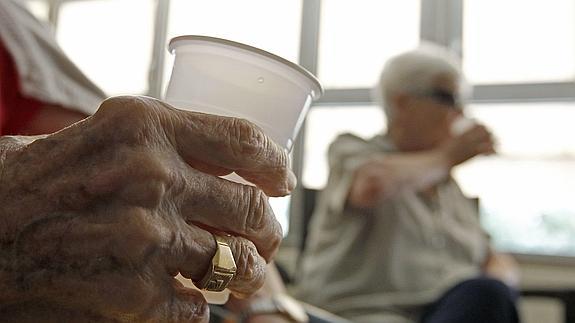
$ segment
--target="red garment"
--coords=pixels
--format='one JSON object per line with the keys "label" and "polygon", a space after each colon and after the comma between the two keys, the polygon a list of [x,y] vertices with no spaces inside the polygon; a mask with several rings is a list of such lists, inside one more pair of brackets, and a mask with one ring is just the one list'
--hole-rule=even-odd
{"label": "red garment", "polygon": [[0,135],[10,135],[21,134],[19,133],[41,108],[44,104],[37,100],[25,97],[22,93],[18,74],[13,60],[11,56],[0,41]]}

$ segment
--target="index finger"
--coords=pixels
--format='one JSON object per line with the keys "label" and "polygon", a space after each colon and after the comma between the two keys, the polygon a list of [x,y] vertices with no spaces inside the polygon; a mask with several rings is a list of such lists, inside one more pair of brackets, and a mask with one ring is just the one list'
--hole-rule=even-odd
{"label": "index finger", "polygon": [[283,196],[289,194],[295,186],[296,182],[295,176],[289,167],[289,156],[287,151],[267,137],[261,129],[254,124],[244,119],[226,117],[174,109],[173,119],[169,120],[173,128],[172,143],[180,155],[190,164],[198,163],[210,166],[202,169],[220,169],[212,175],[220,175],[222,169],[234,171],[248,181],[253,183],[259,187],[269,196]]}

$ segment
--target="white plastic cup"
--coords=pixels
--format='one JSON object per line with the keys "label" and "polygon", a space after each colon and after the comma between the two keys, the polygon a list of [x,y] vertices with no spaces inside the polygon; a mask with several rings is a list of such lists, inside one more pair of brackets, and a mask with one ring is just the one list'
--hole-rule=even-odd
{"label": "white plastic cup", "polygon": [[269,52],[247,45],[219,38],[192,35],[176,37],[170,41],[169,49],[175,56],[174,65],[166,93],[166,101],[178,108],[225,116],[244,118],[254,122],[272,139],[290,152],[295,137],[313,100],[318,99],[323,92],[322,86],[314,76],[302,67]]}
{"label": "white plastic cup", "polygon": [[[304,120],[311,103],[322,95],[323,89],[318,80],[304,68],[278,56],[251,46],[223,39],[204,36],[190,35],[176,37],[170,41],[169,50],[175,57],[172,73],[166,92],[165,99],[169,104],[181,109],[225,116],[243,118],[252,121],[261,128],[265,134],[289,152],[292,148],[295,137]],[[229,294],[227,290],[220,293],[201,291],[209,303],[222,304],[227,301]],[[223,178],[242,183],[248,183],[234,173]]]}

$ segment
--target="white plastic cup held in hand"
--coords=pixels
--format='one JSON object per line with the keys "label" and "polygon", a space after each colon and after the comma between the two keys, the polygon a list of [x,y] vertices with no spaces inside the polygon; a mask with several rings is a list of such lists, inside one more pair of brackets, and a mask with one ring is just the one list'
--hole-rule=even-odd
{"label": "white plastic cup held in hand", "polygon": [[[295,137],[313,100],[317,100],[323,92],[322,86],[313,75],[301,67],[287,60],[258,48],[224,39],[202,36],[191,35],[177,37],[171,40],[169,46],[170,52],[176,56],[165,98],[166,102],[181,109],[224,116],[243,118],[255,123],[273,140],[289,152],[292,148]],[[227,296],[222,293],[206,293],[202,291],[210,303],[225,303]],[[237,182],[248,183],[234,173],[224,178]]]}
{"label": "white plastic cup held in hand", "polygon": [[169,48],[175,55],[174,65],[166,93],[166,101],[178,108],[207,113],[248,119],[258,125],[269,137],[289,151],[292,147],[294,138],[303,121],[312,101],[318,99],[323,91],[319,81],[310,73],[301,67],[280,57],[257,48],[223,39],[203,36],[180,36],[171,40]]}

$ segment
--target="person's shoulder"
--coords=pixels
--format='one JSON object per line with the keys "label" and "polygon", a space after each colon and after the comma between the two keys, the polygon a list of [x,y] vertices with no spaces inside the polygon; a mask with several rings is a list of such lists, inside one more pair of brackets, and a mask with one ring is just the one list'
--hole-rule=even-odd
{"label": "person's shoulder", "polygon": [[387,141],[383,135],[376,135],[370,138],[364,138],[351,133],[344,133],[337,136],[335,140],[334,139],[330,145],[330,150],[344,147],[345,148],[353,148],[374,149],[383,148],[387,146]]}
{"label": "person's shoulder", "polygon": [[367,140],[361,137],[351,133],[342,133],[337,136],[332,143],[331,146],[348,145],[361,145],[367,143]]}
{"label": "person's shoulder", "polygon": [[328,150],[330,155],[337,155],[346,154],[346,152],[360,150],[364,148],[369,142],[363,138],[351,133],[344,133],[337,136],[331,143]]}
{"label": "person's shoulder", "polygon": [[357,156],[376,151],[381,149],[381,143],[382,137],[379,135],[368,139],[349,133],[340,134],[329,146],[328,153],[330,159],[344,159],[351,156]]}

